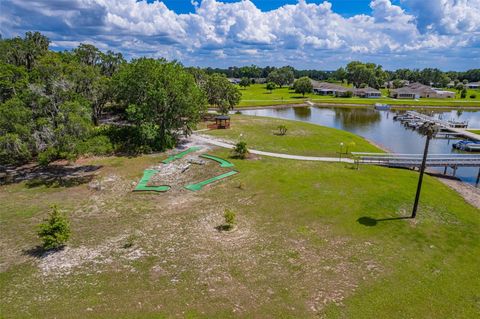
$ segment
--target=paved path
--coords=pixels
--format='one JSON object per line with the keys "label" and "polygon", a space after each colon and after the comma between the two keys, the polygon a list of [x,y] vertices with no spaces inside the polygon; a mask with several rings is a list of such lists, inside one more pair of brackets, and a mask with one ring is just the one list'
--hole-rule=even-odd
{"label": "paved path", "polygon": [[[340,159],[336,157],[320,157],[306,156],[294,155],[279,153],[268,152],[256,150],[249,149],[249,153],[260,155],[278,158],[306,161],[334,162],[354,163],[353,159],[345,158]],[[233,144],[220,141],[211,137],[208,137],[203,135],[193,134],[192,138],[199,142],[205,143],[225,148],[231,149],[235,146]]]}

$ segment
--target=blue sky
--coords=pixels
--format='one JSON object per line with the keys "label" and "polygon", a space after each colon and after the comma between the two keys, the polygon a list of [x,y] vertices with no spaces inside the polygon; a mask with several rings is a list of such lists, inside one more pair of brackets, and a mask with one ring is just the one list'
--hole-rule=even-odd
{"label": "blue sky", "polygon": [[[371,8],[369,6],[371,0],[331,0],[333,10],[345,16],[352,16],[356,14],[367,14],[371,12]],[[165,0],[164,3],[172,10],[178,13],[191,13],[195,11],[195,7],[189,0]],[[298,2],[298,0],[254,0],[253,2],[257,7],[263,11],[267,11],[276,9],[286,4],[294,4]],[[323,0],[316,0],[308,2],[319,4],[323,2]],[[239,0],[226,0],[222,2],[229,3],[236,2]],[[400,1],[392,1],[392,3],[398,4]],[[148,0],[148,2],[153,2],[153,0]]]}
{"label": "blue sky", "polygon": [[353,60],[367,61],[381,64],[387,69],[437,67],[444,70],[464,70],[480,66],[480,0],[332,0],[328,1],[308,0],[190,0],[139,1],[132,0],[0,0],[0,32],[3,37],[21,36],[27,31],[40,31],[51,39],[51,47],[56,50],[71,49],[81,43],[91,43],[103,50],[121,51],[127,58],[146,56],[180,60],[184,65],[221,67],[256,64],[261,66],[272,65],[278,66],[291,65],[300,68],[333,70]]}

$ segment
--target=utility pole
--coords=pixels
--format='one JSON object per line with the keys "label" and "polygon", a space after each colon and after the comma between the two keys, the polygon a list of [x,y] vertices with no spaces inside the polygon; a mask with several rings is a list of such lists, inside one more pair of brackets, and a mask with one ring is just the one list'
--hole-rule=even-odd
{"label": "utility pole", "polygon": [[421,191],[423,180],[424,173],[426,168],[426,164],[428,153],[430,140],[432,139],[436,132],[436,126],[432,123],[426,123],[421,129],[421,131],[425,132],[426,137],[426,141],[424,151],[423,157],[420,169],[419,177],[416,194],[412,213],[411,217],[412,219],[416,217],[419,202]]}

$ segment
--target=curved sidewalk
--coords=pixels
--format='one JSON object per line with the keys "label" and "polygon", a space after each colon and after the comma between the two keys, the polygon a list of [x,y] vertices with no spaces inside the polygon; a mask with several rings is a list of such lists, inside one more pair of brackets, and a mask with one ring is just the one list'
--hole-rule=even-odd
{"label": "curved sidewalk", "polygon": [[[308,161],[333,162],[354,163],[353,159],[345,158],[340,159],[335,157],[320,157],[306,156],[292,155],[286,154],[261,151],[257,150],[249,149],[249,153],[260,155],[278,158],[295,160]],[[197,141],[213,145],[225,148],[231,149],[235,146],[229,143],[223,142],[213,138],[204,136],[203,135],[193,134],[192,138],[196,139]]]}

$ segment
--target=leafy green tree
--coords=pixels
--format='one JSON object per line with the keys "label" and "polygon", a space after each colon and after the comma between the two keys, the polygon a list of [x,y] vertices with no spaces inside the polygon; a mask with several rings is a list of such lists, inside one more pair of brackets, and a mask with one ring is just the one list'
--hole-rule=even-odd
{"label": "leafy green tree", "polygon": [[31,152],[32,134],[32,113],[19,98],[13,98],[4,103],[0,104],[0,164],[10,164],[23,163],[29,160],[32,156]]}
{"label": "leafy green tree", "polygon": [[307,77],[303,77],[294,82],[294,89],[296,93],[301,93],[304,97],[305,95],[305,93],[311,93],[313,90],[313,86],[311,80]]}
{"label": "leafy green tree", "polygon": [[18,95],[23,92],[27,89],[28,81],[28,76],[26,70],[22,65],[22,67],[18,67],[12,64],[0,62],[0,103],[1,103],[13,97]]}
{"label": "leafy green tree", "polygon": [[44,220],[44,222],[39,225],[39,229],[38,234],[43,243],[43,248],[46,250],[56,249],[64,246],[69,239],[71,234],[70,224],[66,215],[60,212],[56,206],[52,206],[52,210],[49,214],[48,218]]}
{"label": "leafy green tree", "polygon": [[215,107],[223,114],[227,114],[229,110],[232,110],[240,101],[241,97],[241,93],[238,88],[228,81],[228,80],[224,75],[218,74],[211,74],[207,79],[203,89],[206,95],[209,104]]}
{"label": "leafy green tree", "polygon": [[287,66],[275,70],[269,73],[267,77],[267,82],[272,82],[279,86],[280,88],[286,85],[291,85],[294,81],[294,75],[293,68]]}
{"label": "leafy green tree", "polygon": [[335,71],[333,75],[334,79],[343,83],[346,79],[347,81],[347,73],[345,69],[346,68],[341,67]]}
{"label": "leafy green tree", "polygon": [[251,82],[250,81],[247,77],[243,77],[240,82],[239,85],[239,86],[244,88],[244,89],[249,86],[250,86]]}
{"label": "leafy green tree", "polygon": [[387,79],[387,74],[383,71],[382,66],[371,63],[364,63],[357,61],[353,61],[348,64],[346,69],[348,82],[353,84],[356,87],[360,87],[362,83],[364,83],[371,87],[380,88]]}
{"label": "leafy green tree", "polygon": [[392,83],[394,89],[397,89],[405,86],[405,82],[401,80],[397,79],[395,79]]}
{"label": "leafy green tree", "polygon": [[12,39],[0,40],[0,59],[4,62],[12,64],[16,66],[24,66],[29,71],[35,67],[37,59],[48,52],[49,42],[47,37],[38,32],[27,32],[24,38],[17,37]]}
{"label": "leafy green tree", "polygon": [[465,99],[467,95],[467,89],[464,87],[461,92],[461,99]]}
{"label": "leafy green tree", "polygon": [[132,124],[134,143],[146,150],[162,150],[175,145],[180,130],[187,129],[187,133],[191,132],[191,128],[200,120],[200,116],[206,109],[205,96],[196,84],[193,76],[178,63],[152,59],[141,58],[134,60],[128,64],[124,65],[114,77],[114,85],[116,98],[118,102],[126,111],[128,121]]}
{"label": "leafy green tree", "polygon": [[276,84],[272,82],[268,82],[266,85],[266,88],[271,94],[272,92],[276,87]]}

